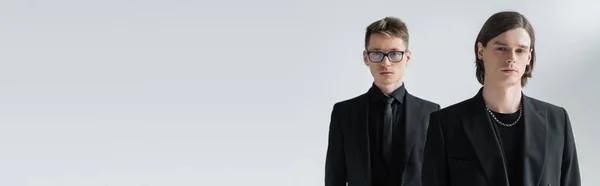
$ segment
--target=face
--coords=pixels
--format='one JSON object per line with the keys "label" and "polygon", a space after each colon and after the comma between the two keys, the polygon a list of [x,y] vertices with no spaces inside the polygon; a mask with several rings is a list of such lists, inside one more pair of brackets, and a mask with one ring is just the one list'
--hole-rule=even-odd
{"label": "face", "polygon": [[400,38],[377,33],[371,35],[367,50],[363,52],[363,57],[364,63],[368,66],[376,84],[379,85],[401,85],[405,69],[410,60],[411,52],[407,50],[403,40]]}
{"label": "face", "polygon": [[490,83],[496,85],[508,86],[521,85],[521,78],[525,72],[526,66],[530,64],[532,48],[531,47],[531,39],[527,31],[522,28],[516,28],[505,32],[490,40],[487,44],[487,46],[483,46],[482,43],[478,43],[478,58],[482,59],[485,71],[484,84]]}

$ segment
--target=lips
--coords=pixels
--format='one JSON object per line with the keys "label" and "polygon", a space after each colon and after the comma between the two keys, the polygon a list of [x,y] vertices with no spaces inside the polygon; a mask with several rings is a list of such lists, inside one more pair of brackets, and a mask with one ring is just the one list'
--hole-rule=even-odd
{"label": "lips", "polygon": [[502,71],[508,72],[512,71],[517,72],[517,70],[515,69],[503,69]]}
{"label": "lips", "polygon": [[393,72],[380,72],[381,75],[389,75],[393,74]]}

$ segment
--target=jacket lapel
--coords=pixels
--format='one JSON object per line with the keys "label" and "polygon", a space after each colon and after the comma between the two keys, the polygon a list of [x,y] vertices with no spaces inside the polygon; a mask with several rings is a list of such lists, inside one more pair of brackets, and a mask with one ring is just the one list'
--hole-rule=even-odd
{"label": "jacket lapel", "polygon": [[355,138],[357,146],[357,151],[359,155],[359,161],[361,166],[361,170],[364,170],[364,174],[366,179],[368,183],[371,183],[371,173],[370,156],[369,137],[368,133],[369,133],[368,121],[369,101],[368,96],[362,95],[358,100],[357,105],[351,113],[354,117],[351,121],[353,121],[353,129],[356,136]]}
{"label": "jacket lapel", "polygon": [[523,95],[523,104],[525,124],[523,153],[524,151],[524,160],[523,164],[524,168],[524,179],[523,181],[525,186],[537,186],[540,182],[542,170],[544,166],[546,151],[547,130],[546,121],[546,109],[538,108],[532,102],[530,98]]}
{"label": "jacket lapel", "polygon": [[405,125],[404,136],[403,134],[405,144],[404,145],[404,152],[403,157],[404,157],[403,161],[404,169],[405,171],[407,164],[408,166],[408,161],[412,152],[416,139],[420,131],[418,130],[422,127],[422,123],[417,122],[421,115],[420,111],[422,110],[421,105],[414,101],[414,97],[408,93],[406,94],[405,109]]}
{"label": "jacket lapel", "polygon": [[465,114],[463,114],[462,121],[465,132],[472,145],[486,176],[487,176],[489,185],[508,185],[508,182],[504,165],[504,160],[501,151],[500,144],[489,118],[488,114],[485,109],[485,103],[482,94],[482,88],[479,92],[475,97],[473,97],[470,101]]}

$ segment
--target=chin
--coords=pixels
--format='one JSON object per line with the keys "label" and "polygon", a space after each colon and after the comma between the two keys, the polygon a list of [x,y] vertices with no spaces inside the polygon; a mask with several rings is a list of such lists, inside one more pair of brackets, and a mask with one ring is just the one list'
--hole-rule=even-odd
{"label": "chin", "polygon": [[512,79],[507,79],[507,80],[502,82],[501,85],[503,85],[505,87],[520,86],[520,79],[519,79],[516,81]]}
{"label": "chin", "polygon": [[380,79],[376,82],[380,83],[378,84],[387,85],[396,83],[400,80],[396,79],[389,78],[383,78],[385,79]]}

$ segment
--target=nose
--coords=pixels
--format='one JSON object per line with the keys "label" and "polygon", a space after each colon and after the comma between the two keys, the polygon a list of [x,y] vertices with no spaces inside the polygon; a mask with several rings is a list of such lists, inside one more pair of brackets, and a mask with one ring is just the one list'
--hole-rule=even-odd
{"label": "nose", "polygon": [[516,62],[517,54],[514,50],[513,52],[509,52],[509,54],[507,55],[509,55],[506,61],[506,63],[511,64],[509,63],[514,63]]}
{"label": "nose", "polygon": [[381,62],[380,61],[381,65],[382,66],[390,66],[391,64],[391,62],[387,56],[384,56]]}

